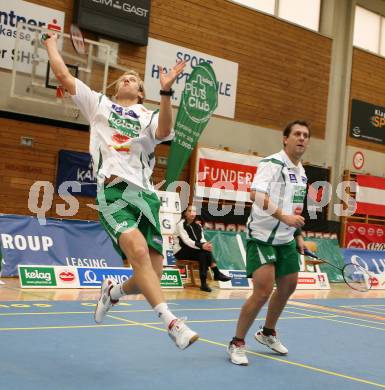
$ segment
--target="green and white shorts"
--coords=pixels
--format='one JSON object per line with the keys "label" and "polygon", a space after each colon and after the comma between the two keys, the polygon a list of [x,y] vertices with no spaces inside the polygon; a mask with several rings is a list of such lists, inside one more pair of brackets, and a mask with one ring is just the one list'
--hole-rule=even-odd
{"label": "green and white shorts", "polygon": [[271,245],[256,240],[252,238],[247,240],[247,256],[246,265],[247,277],[252,277],[253,272],[265,264],[275,264],[275,276],[276,278],[293,273],[299,272],[300,268],[300,257],[296,247],[296,241],[294,240],[286,244],[280,245]]}
{"label": "green and white shorts", "polygon": [[162,255],[163,251],[163,242],[160,229],[159,215],[160,201],[155,192],[145,191],[140,188],[123,181],[113,185],[106,185],[98,191],[96,204],[99,206],[99,217],[102,225],[110,237],[116,250],[124,259],[125,256],[119,247],[119,238],[122,233],[131,229],[138,229],[143,235],[149,246]]}

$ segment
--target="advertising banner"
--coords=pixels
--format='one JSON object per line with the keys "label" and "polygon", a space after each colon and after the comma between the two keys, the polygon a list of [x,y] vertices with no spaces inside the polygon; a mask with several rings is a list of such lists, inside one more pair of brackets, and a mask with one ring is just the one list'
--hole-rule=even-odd
{"label": "advertising banner", "polygon": [[186,67],[184,71],[177,79],[173,86],[175,93],[172,102],[173,105],[179,106],[182,100],[181,97],[184,86],[192,71],[199,65],[205,62],[210,64],[216,76],[218,87],[218,105],[214,114],[234,119],[237,87],[238,69],[238,64],[227,60],[183,47],[151,38],[149,38],[148,43],[147,50],[145,74],[145,87],[147,99],[158,102],[160,101],[159,88],[159,63],[168,70],[178,61],[183,60],[187,61]]}
{"label": "advertising banner", "polygon": [[161,280],[161,287],[164,288],[174,288],[172,289],[179,288],[183,288],[183,284],[179,269],[173,269],[169,268],[171,269],[164,269],[163,272]]}
{"label": "advertising banner", "polygon": [[219,287],[222,289],[251,289],[253,288],[251,279],[247,278],[246,273],[246,271],[234,270],[224,270],[220,269],[223,274],[232,278],[230,281],[224,282],[219,281]]}
{"label": "advertising banner", "polygon": [[195,189],[195,195],[199,197],[207,197],[217,199],[236,200],[240,201],[251,202],[249,197],[250,187],[256,172],[258,164],[262,157],[219,150],[202,147],[198,149],[196,166]]}
{"label": "advertising banner", "polygon": [[[19,0],[0,0],[0,18],[1,44],[0,68],[9,69],[13,69],[14,57],[16,56],[18,63],[18,70],[30,73],[34,65],[34,48],[31,42],[36,39],[35,32],[33,29],[34,26],[45,28],[51,28],[57,31],[62,31],[64,26],[65,13],[52,8],[42,6],[25,1]],[[14,52],[17,34],[17,25],[18,21],[29,24],[31,28],[26,27],[20,31],[19,38],[20,38],[18,52]]]}
{"label": "advertising banner", "polygon": [[317,289],[315,290],[323,289],[329,290],[330,286],[327,274],[318,272],[299,272],[298,276],[298,280],[296,289],[301,290],[308,290],[308,289],[312,290]]}
{"label": "advertising banner", "polygon": [[353,263],[361,266],[370,272],[377,274],[385,274],[385,251],[374,251],[352,248],[347,249],[342,249],[343,254],[345,263]]}
{"label": "advertising banner", "polygon": [[346,225],[345,242],[345,247],[350,248],[364,249],[378,251],[385,251],[385,225],[379,225],[363,223],[348,222]]}
{"label": "advertising banner", "polygon": [[166,176],[166,187],[171,183],[177,181],[192,151],[195,147],[202,132],[205,128],[218,103],[218,92],[215,74],[211,66],[205,62],[195,67],[187,81],[183,91],[181,103],[178,111],[174,127],[175,131],[175,137],[172,142],[169,154]]}
{"label": "advertising banner", "polygon": [[[100,288],[105,278],[114,279],[118,283],[123,283],[131,277],[133,273],[132,268],[118,267],[99,268],[77,267],[55,266],[29,266],[19,265],[18,269],[21,288]],[[164,269],[161,281],[161,288],[183,288],[181,276],[178,269]]]}
{"label": "advertising banner", "polygon": [[122,259],[112,246],[111,240],[98,222],[89,221],[48,219],[46,225],[40,225],[37,218],[28,216],[10,215],[0,215],[0,245],[2,249],[3,260],[1,271],[1,276],[14,276],[18,275],[17,265],[36,265],[47,266],[51,265],[74,266],[105,267],[117,267],[123,265]]}
{"label": "advertising banner", "polygon": [[351,113],[350,136],[352,138],[385,145],[385,107],[378,106],[361,101],[353,99],[351,107]]}
{"label": "advertising banner", "polygon": [[79,288],[100,288],[102,283],[104,279],[109,278],[115,280],[117,283],[122,284],[132,276],[133,271],[131,268],[115,267],[110,267],[106,268],[77,268],[79,280]]}
{"label": "advertising banner", "polygon": [[[57,174],[56,183],[56,192],[61,193],[65,191],[72,195],[81,196],[96,197],[96,179],[93,174],[93,167],[91,155],[88,153],[64,150],[60,150],[58,156]],[[80,192],[76,191],[64,183],[69,181],[80,183]]]}

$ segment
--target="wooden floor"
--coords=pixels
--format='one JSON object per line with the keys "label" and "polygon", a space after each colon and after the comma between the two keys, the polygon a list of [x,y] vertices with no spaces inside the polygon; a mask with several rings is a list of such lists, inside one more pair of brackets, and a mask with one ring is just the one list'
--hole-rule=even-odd
{"label": "wooden floor", "polygon": [[[66,300],[97,300],[99,293],[99,289],[20,289],[18,278],[0,278],[0,301],[35,301]],[[199,288],[169,289],[164,290],[165,296],[167,300],[190,299],[245,299],[251,292],[251,290],[222,290],[218,288],[217,282],[209,282],[214,291],[210,293],[200,291]],[[370,291],[366,293],[362,293],[352,290],[343,283],[332,284],[331,290],[298,290],[292,295],[291,299],[325,299],[348,298],[385,298],[385,290]],[[122,298],[125,300],[142,300],[145,298],[141,295],[132,295]]]}

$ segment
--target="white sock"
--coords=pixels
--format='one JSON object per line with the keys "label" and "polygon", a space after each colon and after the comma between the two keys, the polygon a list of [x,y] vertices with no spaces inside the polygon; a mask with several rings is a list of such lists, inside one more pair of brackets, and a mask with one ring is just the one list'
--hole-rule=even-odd
{"label": "white sock", "polygon": [[177,317],[173,315],[171,311],[169,309],[167,303],[163,302],[154,307],[154,309],[156,312],[159,318],[163,321],[166,328],[168,329],[170,323],[177,318]]}
{"label": "white sock", "polygon": [[117,300],[123,296],[126,295],[124,291],[123,290],[123,284],[118,284],[114,286],[113,286],[110,291],[110,295],[111,299],[116,300]]}

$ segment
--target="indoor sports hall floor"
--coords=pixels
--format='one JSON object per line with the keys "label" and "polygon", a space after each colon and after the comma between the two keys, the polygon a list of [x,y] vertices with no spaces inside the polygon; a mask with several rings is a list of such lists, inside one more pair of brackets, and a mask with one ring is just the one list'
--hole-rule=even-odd
{"label": "indoor sports hall floor", "polygon": [[330,291],[296,291],[284,312],[278,327],[280,337],[290,351],[288,356],[278,356],[253,340],[253,334],[263,322],[266,308],[259,315],[247,339],[249,366],[243,367],[230,364],[226,354],[226,345],[233,335],[239,310],[248,291],[221,291],[217,289],[210,294],[193,289],[166,292],[172,310],[180,316],[187,316],[189,325],[201,335],[200,340],[185,351],[178,350],[170,340],[148,304],[138,296],[133,299],[125,299],[111,310],[103,326],[93,323],[93,312],[98,290],[20,290],[16,279],[1,279],[5,284],[0,286],[0,389],[152,389],[297,389],[301,390],[332,389],[346,390],[355,389],[385,388],[385,292],[356,293],[339,284]]}

